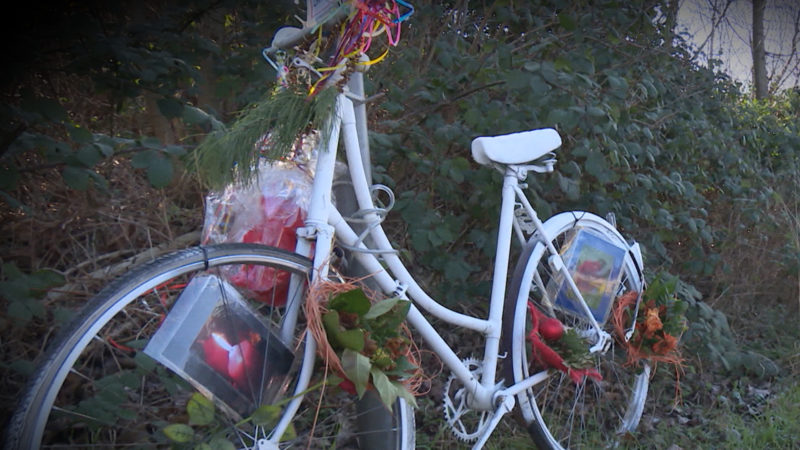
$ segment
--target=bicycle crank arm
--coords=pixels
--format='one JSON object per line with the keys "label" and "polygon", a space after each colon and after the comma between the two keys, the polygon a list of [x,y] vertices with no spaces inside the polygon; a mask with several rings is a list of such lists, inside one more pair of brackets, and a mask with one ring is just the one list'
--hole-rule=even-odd
{"label": "bicycle crank arm", "polygon": [[505,415],[513,410],[516,402],[513,395],[498,395],[497,398],[500,402],[493,414],[483,433],[472,448],[475,450],[481,449],[493,432],[496,427]]}

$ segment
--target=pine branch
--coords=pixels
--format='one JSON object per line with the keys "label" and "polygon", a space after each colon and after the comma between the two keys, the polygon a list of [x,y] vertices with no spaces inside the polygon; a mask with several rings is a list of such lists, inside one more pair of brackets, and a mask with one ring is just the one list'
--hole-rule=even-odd
{"label": "pine branch", "polygon": [[[273,92],[243,112],[238,119],[229,129],[211,133],[199,147],[196,153],[196,165],[202,181],[212,188],[218,188],[235,180],[250,181],[259,158],[263,157],[269,160],[277,160],[286,156],[292,151],[299,136],[316,128],[322,132],[322,143],[327,142],[329,136],[328,123],[333,114],[337,91],[334,87],[326,89],[309,98],[306,91],[287,88]],[[255,145],[269,134],[269,145],[265,148]]]}

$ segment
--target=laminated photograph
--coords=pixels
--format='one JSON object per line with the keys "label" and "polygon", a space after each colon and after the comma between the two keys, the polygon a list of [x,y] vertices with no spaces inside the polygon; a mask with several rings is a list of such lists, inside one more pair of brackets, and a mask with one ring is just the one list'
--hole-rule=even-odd
{"label": "laminated photograph", "polygon": [[[598,324],[605,322],[612,305],[620,283],[626,250],[618,246],[601,236],[586,229],[581,228],[572,234],[561,250],[561,255],[567,268]],[[555,306],[565,311],[578,316],[585,316],[584,309],[562,276],[558,275],[549,286],[550,298],[555,298]]]}
{"label": "laminated photograph", "polygon": [[286,389],[289,379],[287,375],[294,359],[293,353],[247,304],[236,289],[225,281],[213,274],[194,278],[186,287],[159,329],[145,349],[145,353],[172,370],[222,407],[241,418],[248,417],[259,405],[271,403],[279,393]]}

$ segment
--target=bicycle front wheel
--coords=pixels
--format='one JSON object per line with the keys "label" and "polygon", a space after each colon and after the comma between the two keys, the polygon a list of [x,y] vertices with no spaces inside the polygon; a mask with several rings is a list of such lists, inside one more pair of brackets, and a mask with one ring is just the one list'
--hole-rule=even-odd
{"label": "bicycle front wheel", "polygon": [[391,413],[380,403],[366,398],[361,402],[325,382],[324,369],[316,366],[314,344],[306,335],[301,306],[304,302],[312,269],[309,259],[285,251],[253,244],[223,244],[184,250],[163,257],[134,270],[107,286],[66,326],[45,355],[7,428],[6,448],[93,447],[196,447],[208,444],[215,448],[317,448],[375,446],[363,442],[382,442],[384,448],[408,448],[413,440],[413,413],[405,402],[398,402]]}
{"label": "bicycle front wheel", "polygon": [[[599,377],[584,376],[577,384],[567,373],[547,367],[533,356],[536,351],[528,337],[532,327],[532,318],[529,305],[557,319],[580,336],[592,335],[592,328],[584,316],[559,307],[552,288],[556,275],[548,260],[550,255],[544,243],[535,235],[526,247],[518,263],[509,288],[504,315],[503,345],[509,356],[505,367],[506,379],[517,383],[537,373],[547,373],[547,379],[518,394],[519,415],[539,447],[549,449],[576,448],[606,448],[617,444],[620,436],[635,429],[642,414],[647,393],[650,368],[645,364],[638,368],[627,366],[627,353],[617,337],[613,338],[609,349],[590,354],[585,353],[583,366],[597,372]],[[587,229],[625,248],[629,246],[611,224],[596,215],[583,212],[558,214],[546,222],[545,228],[558,252],[566,243],[572,231]],[[640,265],[627,251],[622,268],[622,281],[616,298],[630,290],[641,292],[643,285]],[[600,326],[612,336],[616,336],[610,318]],[[591,346],[591,342],[586,342],[586,350]]]}

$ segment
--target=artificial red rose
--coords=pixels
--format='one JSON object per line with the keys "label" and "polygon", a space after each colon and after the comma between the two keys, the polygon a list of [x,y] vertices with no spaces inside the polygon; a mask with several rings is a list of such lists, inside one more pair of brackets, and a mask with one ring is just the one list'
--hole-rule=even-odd
{"label": "artificial red rose", "polygon": [[560,340],[564,333],[564,327],[562,323],[557,319],[548,317],[541,321],[538,328],[541,335],[545,340],[551,341],[555,341]]}
{"label": "artificial red rose", "polygon": [[229,352],[231,347],[225,338],[217,333],[212,333],[207,339],[203,341],[202,345],[205,357],[205,362],[221,375],[227,375],[228,371],[228,364]]}
{"label": "artificial red rose", "polygon": [[238,344],[232,347],[229,353],[227,371],[228,376],[233,380],[234,386],[241,390],[249,392],[250,385],[256,381],[258,372],[253,369],[261,365],[260,360],[254,347],[249,340],[243,340]]}

